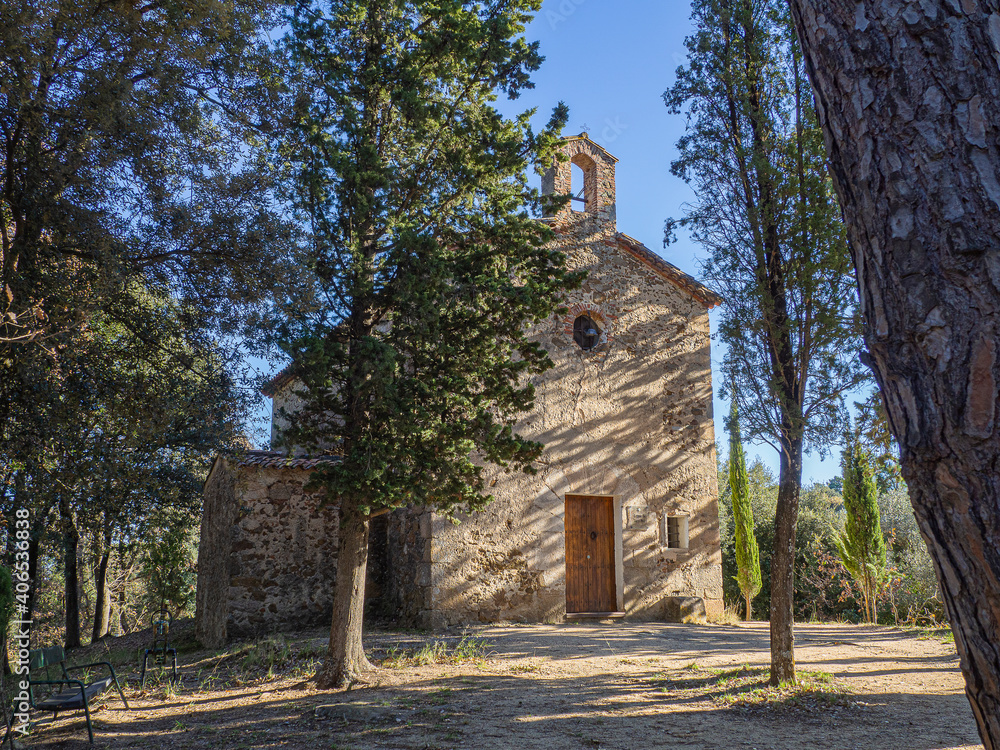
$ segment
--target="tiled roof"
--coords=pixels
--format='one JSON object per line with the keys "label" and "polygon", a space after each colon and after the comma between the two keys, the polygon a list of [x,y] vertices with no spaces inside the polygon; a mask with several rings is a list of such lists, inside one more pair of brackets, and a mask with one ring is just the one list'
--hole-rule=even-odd
{"label": "tiled roof", "polygon": [[286,454],[277,451],[249,450],[233,456],[234,461],[238,466],[269,468],[281,468],[312,469],[322,465],[338,464],[342,460],[340,456],[332,455],[327,455],[314,458],[306,457],[290,457]]}
{"label": "tiled roof", "polygon": [[279,390],[294,379],[293,369],[293,363],[289,363],[270,379],[263,384],[260,389],[262,394],[269,397],[273,397]]}
{"label": "tiled roof", "polygon": [[630,254],[650,267],[660,275],[677,286],[690,294],[709,309],[721,304],[722,300],[718,295],[696,279],[665,260],[637,240],[621,232],[615,234],[619,245]]}

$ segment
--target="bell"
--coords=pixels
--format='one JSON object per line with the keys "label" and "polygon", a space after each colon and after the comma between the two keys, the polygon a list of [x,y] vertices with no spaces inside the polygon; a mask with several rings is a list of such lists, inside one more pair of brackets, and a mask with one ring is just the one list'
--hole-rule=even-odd
{"label": "bell", "polygon": [[600,332],[595,329],[591,328],[584,331],[584,335],[590,337],[596,337],[600,336]]}

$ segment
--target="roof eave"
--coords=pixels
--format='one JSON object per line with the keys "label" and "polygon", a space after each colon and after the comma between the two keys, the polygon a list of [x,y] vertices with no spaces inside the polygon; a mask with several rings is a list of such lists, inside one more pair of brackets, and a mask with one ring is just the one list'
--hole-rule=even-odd
{"label": "roof eave", "polygon": [[632,256],[644,264],[663,278],[687,293],[710,310],[722,303],[722,298],[716,293],[696,279],[662,258],[636,239],[622,232],[617,232],[616,237],[618,244]]}

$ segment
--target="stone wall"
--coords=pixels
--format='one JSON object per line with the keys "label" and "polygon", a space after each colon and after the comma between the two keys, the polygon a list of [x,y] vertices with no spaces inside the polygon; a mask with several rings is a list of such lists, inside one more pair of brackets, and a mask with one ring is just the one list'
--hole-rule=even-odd
{"label": "stone wall", "polygon": [[[565,613],[564,505],[566,494],[613,495],[621,501],[625,612],[634,619],[665,619],[670,596],[703,597],[709,613],[723,608],[708,315],[707,305],[688,291],[697,284],[678,272],[676,281],[641,259],[651,252],[616,230],[613,206],[589,203],[584,213],[565,209],[554,220],[559,248],[567,253],[571,267],[589,270],[588,281],[569,298],[569,312],[538,327],[530,334],[545,347],[556,366],[536,379],[536,408],[518,424],[518,432],[547,445],[537,476],[494,471],[490,484],[496,499],[485,511],[463,519],[458,527],[439,517],[433,522],[432,563],[434,625],[500,620],[527,621],[561,620]],[[613,158],[586,139],[571,139],[566,147],[575,161],[581,153],[613,180]],[[573,341],[573,321],[586,313],[602,331],[597,347],[585,352]],[[689,549],[667,549],[665,517],[688,515]],[[586,194],[613,201],[613,185],[589,185]],[[564,163],[546,183],[557,187],[568,180]]]}
{"label": "stone wall", "polygon": [[336,567],[338,521],[336,506],[321,506],[322,496],[306,492],[304,486],[310,476],[308,470],[300,468],[275,468],[239,465],[236,469],[236,496],[239,500],[237,518],[231,529],[228,609],[229,635],[248,635],[279,630],[328,624],[331,616]]}
{"label": "stone wall", "polygon": [[431,627],[431,512],[422,509],[410,510],[404,509],[390,513],[388,517],[386,550],[387,583],[379,607],[400,624],[413,627]]}
{"label": "stone wall", "polygon": [[229,566],[232,527],[236,520],[239,506],[235,494],[235,475],[226,457],[218,456],[214,462],[203,489],[203,513],[201,525],[197,566],[196,613],[195,632],[197,640],[206,648],[220,648],[226,643],[228,636],[227,622],[228,618]]}
{"label": "stone wall", "polygon": [[[330,459],[289,458],[274,451],[250,451],[237,458],[218,457],[206,483],[199,552],[196,626],[200,642],[219,648],[227,639],[329,624],[336,579],[338,518],[336,505],[322,505],[322,494],[305,491],[311,468]],[[372,520],[366,599],[372,614],[409,626],[426,627],[431,623],[430,556],[431,515],[428,511],[402,509]]]}

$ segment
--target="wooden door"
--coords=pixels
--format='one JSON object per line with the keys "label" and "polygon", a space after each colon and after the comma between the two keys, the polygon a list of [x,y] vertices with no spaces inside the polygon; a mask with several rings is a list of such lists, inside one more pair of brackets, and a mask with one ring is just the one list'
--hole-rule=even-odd
{"label": "wooden door", "polygon": [[566,595],[567,613],[612,612],[617,609],[616,591],[614,502],[612,497],[596,496],[567,495],[565,511]]}

